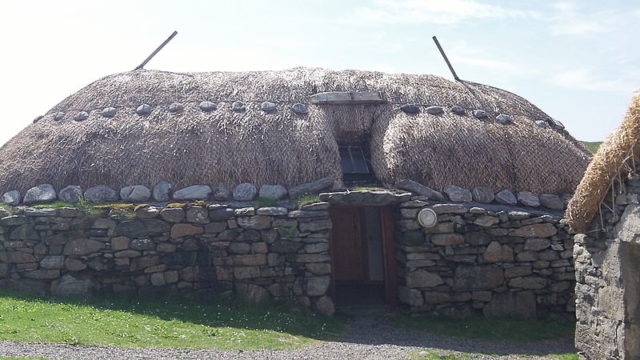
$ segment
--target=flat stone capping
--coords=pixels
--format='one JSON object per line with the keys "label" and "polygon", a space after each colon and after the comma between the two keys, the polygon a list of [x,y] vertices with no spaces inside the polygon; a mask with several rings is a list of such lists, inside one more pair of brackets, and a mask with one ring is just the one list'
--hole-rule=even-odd
{"label": "flat stone capping", "polygon": [[[543,208],[536,208],[490,203],[492,204],[473,202],[466,202],[462,203],[458,202],[437,202],[429,200],[428,201],[429,206],[438,205],[449,205],[459,207],[463,207],[467,209],[478,208],[485,209],[483,210],[494,212],[507,211],[505,212],[514,211],[520,211],[524,213],[528,213],[535,216],[549,215],[556,220],[559,220],[563,218],[563,211]],[[412,198],[421,198],[419,197],[415,196]]]}
{"label": "flat stone capping", "polygon": [[318,93],[310,96],[310,102],[313,104],[361,104],[384,103],[386,102],[377,91],[365,91],[361,92],[328,92]]}
{"label": "flat stone capping", "polygon": [[385,206],[402,202],[409,201],[411,198],[411,193],[405,192],[401,193],[384,190],[361,190],[359,191],[347,191],[343,192],[321,193],[319,195],[320,201],[328,202],[334,205],[363,206]]}

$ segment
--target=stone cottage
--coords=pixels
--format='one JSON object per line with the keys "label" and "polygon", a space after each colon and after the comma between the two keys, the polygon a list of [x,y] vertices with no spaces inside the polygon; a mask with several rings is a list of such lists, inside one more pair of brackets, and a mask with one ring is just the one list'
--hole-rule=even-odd
{"label": "stone cottage", "polygon": [[618,129],[605,141],[589,166],[567,209],[567,222],[578,233],[575,237],[574,254],[576,273],[576,314],[577,320],[576,345],[586,359],[640,359],[640,238],[640,172],[638,158],[640,151],[640,93],[632,101],[624,120]]}
{"label": "stone cottage", "polygon": [[[199,293],[235,292],[251,299],[295,299],[323,313],[332,314],[336,305],[359,303],[401,304],[412,310],[457,315],[480,313],[487,315],[543,316],[550,312],[573,311],[573,242],[568,228],[560,222],[565,201],[580,180],[591,155],[567,133],[562,124],[519,96],[485,85],[462,81],[452,82],[435,76],[298,68],[283,71],[187,73],[140,70],[103,77],[74,94],[37,119],[0,149],[0,194],[9,207],[0,222],[0,285],[53,293],[122,292],[145,295],[175,291]],[[79,205],[51,208],[29,206],[56,200]]]}

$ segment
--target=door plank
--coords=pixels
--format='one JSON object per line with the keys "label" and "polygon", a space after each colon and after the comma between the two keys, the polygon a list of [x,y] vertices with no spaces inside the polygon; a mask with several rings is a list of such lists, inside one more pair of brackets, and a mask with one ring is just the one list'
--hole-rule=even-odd
{"label": "door plank", "polygon": [[382,240],[383,246],[384,265],[385,285],[385,301],[388,305],[393,306],[397,305],[397,289],[398,285],[397,272],[397,266],[395,256],[394,229],[394,222],[392,209],[389,205],[381,209]]}
{"label": "door plank", "polygon": [[330,214],[333,224],[331,239],[331,254],[333,262],[333,276],[336,281],[362,281],[366,279],[365,264],[361,223],[361,213],[359,208],[353,207],[330,207]]}

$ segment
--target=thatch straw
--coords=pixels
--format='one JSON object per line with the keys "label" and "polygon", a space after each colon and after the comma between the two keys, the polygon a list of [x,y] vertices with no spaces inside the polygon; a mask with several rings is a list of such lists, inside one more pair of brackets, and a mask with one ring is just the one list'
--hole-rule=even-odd
{"label": "thatch straw", "polygon": [[[21,191],[40,183],[51,183],[57,188],[70,184],[89,186],[104,184],[117,188],[134,184],[153,186],[158,180],[168,180],[178,187],[222,182],[230,186],[243,182],[280,184],[290,186],[328,176],[341,179],[338,144],[369,143],[373,167],[378,178],[388,186],[405,177],[438,189],[448,184],[472,187],[477,185],[552,193],[572,192],[588,161],[589,154],[566,131],[535,126],[535,120],[550,120],[547,115],[522,98],[508,92],[479,84],[451,82],[436,76],[297,68],[285,71],[188,73],[183,74],[155,71],[136,71],[108,76],[93,83],[59,103],[41,120],[25,129],[0,149],[0,192],[15,188]],[[296,114],[288,108],[294,103],[309,103],[308,95],[327,91],[379,91],[389,103],[378,105],[309,105],[309,115]],[[409,115],[399,110],[400,104],[442,105],[447,110],[441,115]],[[514,116],[514,125],[499,125],[493,120],[500,112]],[[200,110],[197,105],[204,100],[216,102],[219,108],[209,114]],[[143,102],[154,107],[149,116],[138,116],[134,109]],[[260,110],[262,100],[278,104],[277,112],[270,114]],[[490,118],[483,121],[470,116],[470,109],[484,109]],[[168,113],[168,106],[174,102],[184,103],[185,111],[179,114]],[[232,101],[243,101],[248,109],[241,113],[230,111]],[[447,108],[456,104],[467,109],[466,116],[453,115]],[[100,111],[106,107],[118,108],[114,118],[100,117]],[[89,112],[89,118],[81,122],[72,121],[73,115],[82,110]],[[66,113],[62,121],[54,121],[52,116],[58,111]]]}
{"label": "thatch straw", "polygon": [[601,203],[607,194],[614,179],[625,170],[622,164],[632,156],[638,164],[640,152],[640,91],[633,98],[623,121],[616,131],[609,136],[603,143],[589,165],[566,210],[566,217],[569,225],[577,232],[587,232],[590,223],[598,211]]}

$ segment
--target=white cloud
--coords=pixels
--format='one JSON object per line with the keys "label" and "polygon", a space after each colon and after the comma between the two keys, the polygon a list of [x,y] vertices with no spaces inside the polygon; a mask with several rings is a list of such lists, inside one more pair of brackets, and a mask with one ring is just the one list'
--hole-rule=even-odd
{"label": "white cloud", "polygon": [[554,4],[553,7],[554,8],[561,11],[572,11],[576,9],[577,7],[577,5],[575,3],[571,2],[562,1]]}
{"label": "white cloud", "polygon": [[551,79],[551,82],[558,86],[576,90],[607,92],[616,92],[628,94],[634,91],[637,87],[639,78],[635,81],[631,77],[629,80],[613,79],[606,79],[601,76],[592,68],[583,66],[558,74]]}
{"label": "white cloud", "polygon": [[458,41],[448,52],[451,60],[454,65],[459,64],[467,65],[476,71],[487,71],[491,73],[495,76],[500,75],[518,76],[530,74],[533,70],[529,68],[520,67],[504,59],[497,59],[491,55],[495,52],[476,47],[465,41]]}
{"label": "white cloud", "polygon": [[523,70],[513,64],[504,61],[487,58],[483,58],[463,56],[456,56],[455,59],[457,63],[466,64],[481,68],[487,69],[496,70],[513,74],[521,74]]}
{"label": "white cloud", "polygon": [[566,19],[557,22],[551,26],[551,33],[556,36],[561,35],[585,35],[593,33],[597,33],[605,31],[606,27],[601,24],[584,19]]}
{"label": "white cloud", "polygon": [[373,6],[358,9],[355,17],[361,20],[369,22],[396,23],[424,23],[451,24],[469,19],[492,18],[530,18],[538,16],[535,12],[508,8],[484,3],[474,0],[450,0],[446,1],[434,0],[376,0]]}
{"label": "white cloud", "polygon": [[557,36],[581,36],[610,31],[620,19],[622,15],[618,12],[609,10],[590,12],[582,10],[576,3],[570,2],[559,2],[552,5],[556,12],[549,16],[550,28],[551,34]]}

